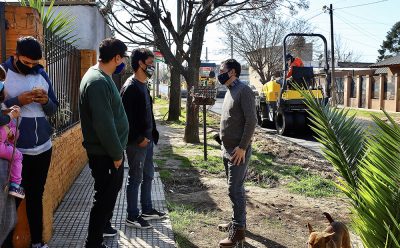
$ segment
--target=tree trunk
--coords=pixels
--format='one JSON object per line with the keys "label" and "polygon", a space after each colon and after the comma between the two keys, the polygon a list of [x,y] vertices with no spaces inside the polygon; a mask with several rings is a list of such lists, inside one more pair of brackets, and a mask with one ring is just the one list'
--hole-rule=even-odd
{"label": "tree trunk", "polygon": [[181,114],[180,97],[181,99],[181,90],[180,73],[178,69],[174,67],[171,67],[171,82],[170,89],[169,102],[169,106],[168,121],[178,121]]}
{"label": "tree trunk", "polygon": [[[187,97],[186,108],[187,111],[186,116],[186,124],[184,137],[184,141],[187,143],[200,143],[199,134],[199,107],[193,103],[193,98],[189,93]],[[187,80],[188,89],[188,93],[192,87],[197,86],[198,83],[196,78],[192,75],[188,78],[184,78]],[[197,71],[197,76],[198,74],[198,69]],[[196,73],[193,74],[196,75]]]}

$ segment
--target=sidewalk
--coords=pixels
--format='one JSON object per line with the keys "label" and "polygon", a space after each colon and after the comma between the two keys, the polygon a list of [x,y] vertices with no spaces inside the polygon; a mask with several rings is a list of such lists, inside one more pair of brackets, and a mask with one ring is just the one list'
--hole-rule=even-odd
{"label": "sidewalk", "polygon": [[[89,219],[89,215],[92,204],[93,196],[93,179],[88,166],[86,166],[74,183],[69,191],[64,198],[54,215],[53,236],[49,243],[49,247],[56,248],[75,247],[83,247],[86,236]],[[137,229],[125,226],[126,210],[126,188],[128,171],[127,164],[125,164],[124,183],[117,200],[112,221],[112,225],[119,230],[119,234],[115,237],[111,238],[105,238],[105,243],[110,247],[155,247],[166,248],[175,247],[174,237],[171,223],[169,218],[162,220],[155,221],[155,220],[150,221],[154,228],[146,230]],[[166,202],[164,192],[164,188],[158,173],[156,171],[153,183],[152,195],[154,208],[167,212]]]}

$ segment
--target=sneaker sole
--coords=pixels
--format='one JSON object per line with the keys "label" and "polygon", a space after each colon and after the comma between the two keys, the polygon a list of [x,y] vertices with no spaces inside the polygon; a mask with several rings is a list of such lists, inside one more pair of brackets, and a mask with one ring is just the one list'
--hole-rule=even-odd
{"label": "sneaker sole", "polygon": [[10,190],[9,195],[19,198],[24,199],[25,197],[25,195],[22,195],[11,191]]}
{"label": "sneaker sole", "polygon": [[160,216],[162,217],[158,216],[146,216],[142,215],[142,218],[145,220],[159,220],[167,218],[167,216]]}
{"label": "sneaker sole", "polygon": [[139,225],[133,224],[135,223],[127,222],[127,221],[125,222],[126,226],[133,227],[139,229],[149,229],[153,227],[152,225],[145,227]]}
{"label": "sneaker sole", "polygon": [[104,234],[103,232],[103,237],[113,237],[117,235],[117,233],[113,234]]}

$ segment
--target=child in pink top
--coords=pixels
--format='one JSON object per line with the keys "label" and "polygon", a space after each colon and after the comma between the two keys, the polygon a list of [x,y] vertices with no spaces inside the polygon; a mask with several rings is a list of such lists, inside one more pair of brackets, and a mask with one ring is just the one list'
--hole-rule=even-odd
{"label": "child in pink top", "polygon": [[[22,153],[18,149],[14,147],[15,142],[18,138],[17,135],[17,131],[16,118],[18,118],[20,114],[20,110],[19,106],[14,106],[8,110],[4,111],[9,113],[5,114],[2,110],[0,113],[0,158],[5,159],[11,162],[11,172],[9,190],[9,194],[16,197],[20,198],[24,198],[25,194],[23,188],[20,186],[22,178],[21,179],[22,165]],[[4,91],[3,93],[4,86],[2,82],[0,82],[0,102],[2,102],[4,98]],[[5,79],[1,77],[3,68],[0,67],[0,81]]]}

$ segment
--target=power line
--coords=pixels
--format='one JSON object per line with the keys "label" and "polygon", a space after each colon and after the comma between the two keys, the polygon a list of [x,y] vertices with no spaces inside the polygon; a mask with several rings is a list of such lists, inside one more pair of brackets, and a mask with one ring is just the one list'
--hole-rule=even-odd
{"label": "power line", "polygon": [[305,21],[308,21],[324,13],[325,12],[322,12],[318,14],[313,16],[310,18]]}
{"label": "power line", "polygon": [[352,23],[347,19],[340,15],[339,16],[336,12],[336,16],[347,25],[351,27],[357,31],[364,34],[366,36],[370,37],[375,40],[379,42],[381,41],[377,39],[374,34],[370,33],[369,31],[365,30],[361,27]]}
{"label": "power line", "polygon": [[336,10],[345,9],[357,7],[365,6],[374,4],[382,2],[385,2],[389,0],[379,0],[381,1],[377,1],[363,4],[356,5],[343,7],[339,8],[334,9]]}
{"label": "power line", "polygon": [[366,21],[370,21],[374,24],[380,24],[390,26],[392,26],[392,24],[385,23],[379,22],[376,21],[376,20],[365,18],[366,17],[356,15],[352,13],[348,12],[344,10],[339,10],[342,12],[348,15],[351,15],[353,17],[357,17],[361,19],[368,20]]}

